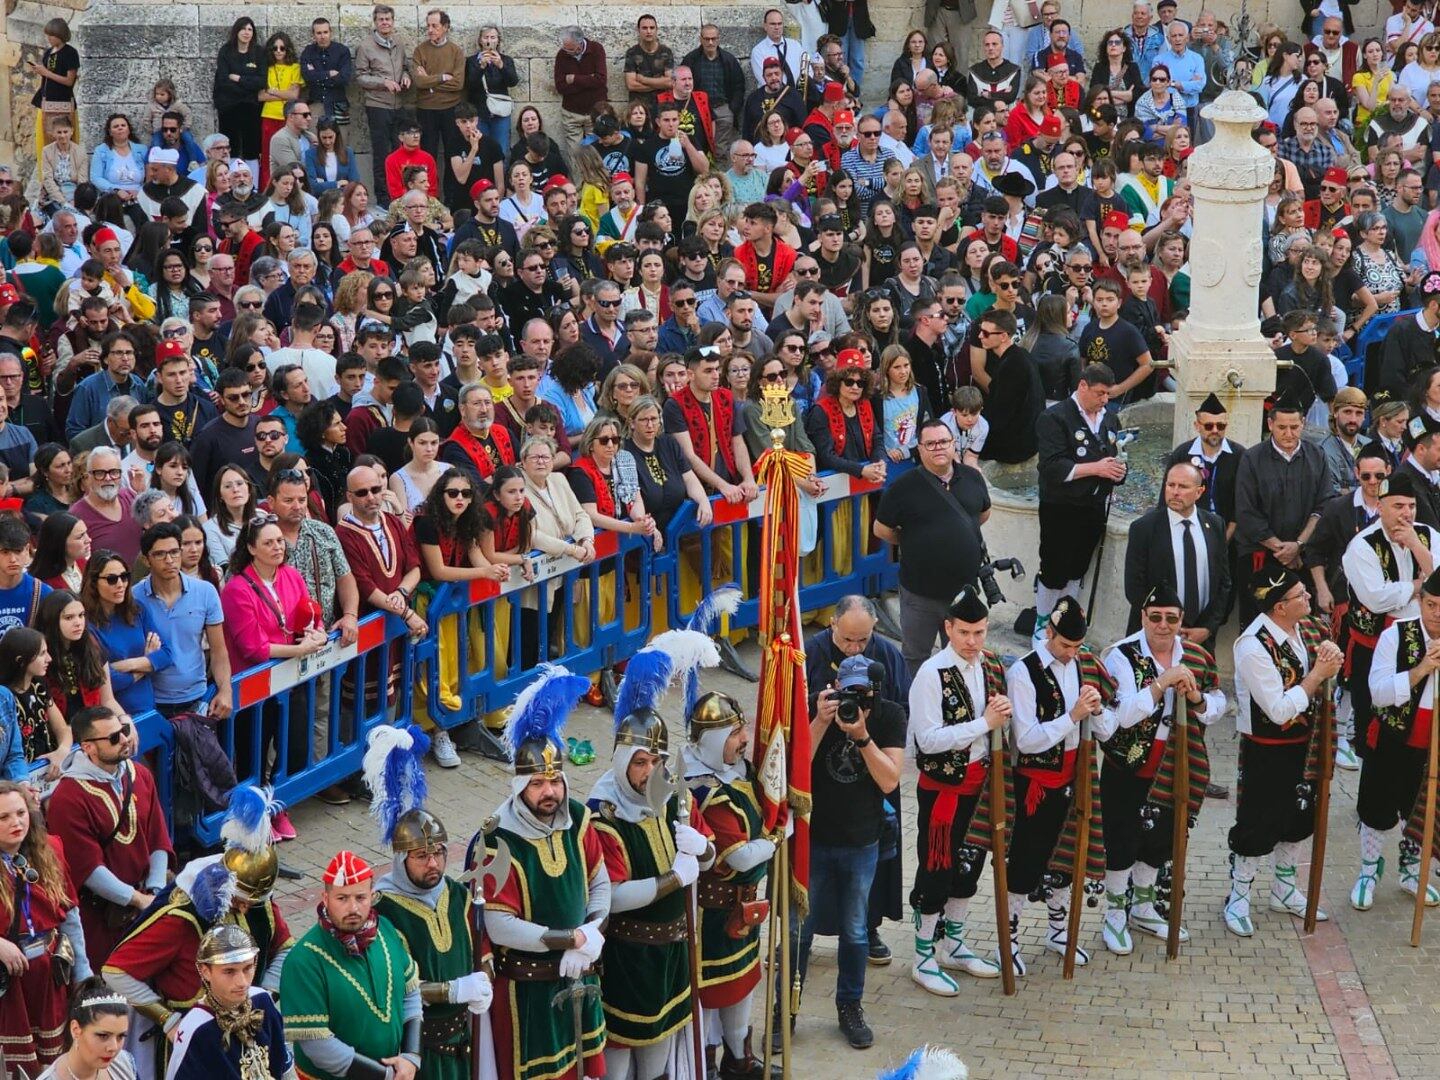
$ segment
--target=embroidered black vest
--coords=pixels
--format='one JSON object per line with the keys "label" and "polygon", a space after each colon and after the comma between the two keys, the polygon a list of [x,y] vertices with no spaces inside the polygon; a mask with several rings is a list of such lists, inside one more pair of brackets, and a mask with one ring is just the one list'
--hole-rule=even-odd
{"label": "embroidered black vest", "polygon": [[[1029,675],[1035,691],[1035,720],[1043,723],[1059,719],[1066,713],[1066,707],[1062,691],[1056,679],[1047,666],[1043,666],[1037,653],[1032,651],[1021,660]],[[1019,753],[1016,761],[1017,767],[1058,773],[1062,771],[1064,762],[1065,739],[1053,746],[1036,754]]]}
{"label": "embroidered black vest", "polygon": [[[1359,601],[1353,587],[1347,583],[1349,598],[1348,618],[1351,629],[1358,634],[1373,641],[1385,627],[1386,616],[1371,611]],[[1377,528],[1365,541],[1376,554],[1385,582],[1400,582],[1400,570],[1392,548],[1383,528]],[[1428,550],[1430,545],[1429,529],[1416,529],[1421,545]]]}
{"label": "embroidered black vest", "polygon": [[[1412,687],[1408,701],[1400,705],[1374,709],[1374,714],[1380,725],[1382,733],[1402,742],[1408,737],[1418,711],[1429,703],[1424,699],[1429,679],[1421,679],[1419,683]],[[1396,672],[1402,674],[1410,671],[1425,657],[1426,645],[1420,619],[1399,620],[1395,625],[1398,638],[1396,654]]]}
{"label": "embroidered black vest", "polygon": [[[1118,728],[1110,740],[1101,744],[1101,749],[1114,765],[1134,773],[1144,766],[1159,730],[1165,708],[1163,695],[1161,701],[1150,714],[1131,728]],[[1143,691],[1159,677],[1158,667],[1153,657],[1144,654],[1141,643],[1137,641],[1121,642],[1116,647],[1130,663],[1137,691]]]}
{"label": "embroidered black vest", "polygon": [[[1003,670],[997,658],[985,651],[981,657],[985,700],[978,702],[973,701],[959,666],[950,666],[939,669],[941,688],[941,727],[948,727],[969,722],[981,716],[989,697],[1004,692]],[[917,753],[917,765],[921,773],[942,784],[959,784],[963,779],[970,760],[970,748],[966,746],[937,754]]]}
{"label": "embroidered black vest", "polygon": [[[1286,728],[1274,723],[1252,697],[1250,703],[1251,736],[1255,738],[1273,742],[1295,743],[1308,740],[1310,730],[1318,715],[1320,704],[1317,695],[1311,699],[1307,710]],[[1273,638],[1268,629],[1261,627],[1256,636],[1281,676],[1284,688],[1288,690],[1301,682],[1305,673],[1290,647],[1282,648],[1282,643]],[[1306,642],[1307,658],[1313,665],[1313,648]]]}

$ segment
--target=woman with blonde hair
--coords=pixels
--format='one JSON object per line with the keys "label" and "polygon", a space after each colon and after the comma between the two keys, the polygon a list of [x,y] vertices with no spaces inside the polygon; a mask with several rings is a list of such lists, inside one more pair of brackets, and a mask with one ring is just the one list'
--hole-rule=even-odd
{"label": "woman with blonde hair", "polygon": [[597,410],[602,413],[611,413],[620,418],[628,426],[631,414],[637,400],[651,393],[652,385],[648,376],[636,365],[626,362],[618,365],[605,376],[596,403]]}
{"label": "woman with blonde hair", "polygon": [[343,276],[336,289],[333,301],[335,312],[330,321],[337,330],[341,352],[349,352],[352,348],[358,328],[367,306],[368,288],[374,276],[367,271],[357,270]]}
{"label": "woman with blonde hair", "polygon": [[577,212],[588,221],[593,231],[598,232],[601,220],[610,208],[610,190],[611,178],[599,153],[591,145],[581,145],[572,152],[572,174],[570,178],[578,185],[579,197]]}

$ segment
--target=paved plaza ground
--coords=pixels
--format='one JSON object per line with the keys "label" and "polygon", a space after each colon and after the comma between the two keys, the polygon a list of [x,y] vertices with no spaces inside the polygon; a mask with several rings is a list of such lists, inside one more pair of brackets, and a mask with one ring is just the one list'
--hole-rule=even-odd
{"label": "paved plaza ground", "polygon": [[[1069,982],[1062,979],[1060,958],[1042,950],[1044,905],[1031,905],[1020,927],[1030,971],[1013,998],[1002,997],[999,982],[961,978],[962,994],[950,1000],[927,995],[909,980],[910,926],[887,923],[882,933],[896,954],[890,967],[870,967],[864,1004],[877,1041],[868,1052],[850,1051],[834,1023],[834,941],[818,940],[796,1034],[793,1075],[802,1080],[868,1080],[928,1040],[955,1048],[977,1078],[1209,1076],[1289,1077],[1435,1077],[1440,1067],[1440,909],[1432,910],[1421,949],[1408,946],[1413,900],[1395,885],[1393,844],[1374,909],[1360,914],[1347,904],[1357,859],[1354,807],[1358,773],[1336,772],[1324,900],[1332,919],[1306,940],[1297,920],[1267,910],[1268,870],[1256,880],[1256,935],[1247,941],[1226,933],[1219,911],[1228,885],[1225,834],[1233,819],[1233,801],[1206,802],[1190,846],[1186,922],[1193,938],[1178,960],[1166,964],[1163,944],[1138,934],[1132,956],[1112,957],[1100,945],[1100,909],[1086,909],[1082,932],[1093,961]],[[337,808],[312,800],[292,813],[301,839],[282,847],[284,861],[308,874],[304,882],[284,882],[284,909],[297,930],[313,922],[317,872],[342,845],[380,859],[375,830],[363,803]],[[464,843],[509,791],[505,770],[471,753],[457,770],[430,769],[431,806],[450,829],[453,868]],[[582,705],[569,731],[594,743],[597,762],[570,772],[576,795],[583,798],[609,761],[609,718]],[[969,941],[979,952],[994,949],[993,891],[988,870],[971,910]],[[1214,726],[1209,742],[1216,780],[1234,789],[1236,755],[1233,716]],[[913,870],[915,769],[906,768],[906,881]],[[728,674],[711,674],[705,684],[736,694],[750,712],[756,688]],[[1014,653],[1019,643],[1001,639],[1001,648]]]}

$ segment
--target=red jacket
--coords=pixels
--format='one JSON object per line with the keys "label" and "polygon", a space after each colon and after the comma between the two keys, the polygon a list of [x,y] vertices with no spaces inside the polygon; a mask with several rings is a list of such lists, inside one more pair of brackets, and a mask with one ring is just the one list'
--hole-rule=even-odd
{"label": "red jacket", "polygon": [[[697,90],[692,90],[691,100],[699,117],[701,125],[706,137],[708,149],[713,157],[716,153],[713,119],[707,93]],[[657,97],[657,104],[663,104],[676,101],[673,92],[662,92]]]}
{"label": "red jacket", "polygon": [[263,238],[259,232],[251,229],[240,243],[238,250],[234,242],[228,237],[220,243],[218,251],[233,256],[235,263],[235,282],[249,284],[250,265],[256,251],[263,243]]}
{"label": "red jacket", "polygon": [[385,158],[385,172],[389,199],[398,199],[406,193],[402,178],[403,170],[409,166],[422,166],[427,170],[429,193],[432,197],[439,198],[440,186],[436,162],[429,153],[419,148],[409,150],[401,146]]}

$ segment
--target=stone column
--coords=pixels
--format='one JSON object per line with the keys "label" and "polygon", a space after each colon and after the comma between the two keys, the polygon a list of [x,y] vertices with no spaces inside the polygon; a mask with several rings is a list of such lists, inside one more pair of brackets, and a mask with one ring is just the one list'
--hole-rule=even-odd
{"label": "stone column", "polygon": [[1177,391],[1174,414],[1175,443],[1192,437],[1194,409],[1212,390],[1227,405],[1230,416],[1230,436],[1249,446],[1260,440],[1263,400],[1275,389],[1275,354],[1260,333],[1258,288],[1261,280],[1263,200],[1274,174],[1274,158],[1251,139],[1250,130],[1267,115],[1248,95],[1231,89],[1203,109],[1203,115],[1214,123],[1215,137],[1194,151],[1187,170],[1194,198],[1193,235],[1190,251],[1191,305],[1188,320],[1172,338],[1170,355],[1176,367]]}

